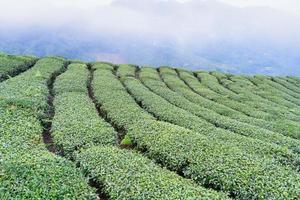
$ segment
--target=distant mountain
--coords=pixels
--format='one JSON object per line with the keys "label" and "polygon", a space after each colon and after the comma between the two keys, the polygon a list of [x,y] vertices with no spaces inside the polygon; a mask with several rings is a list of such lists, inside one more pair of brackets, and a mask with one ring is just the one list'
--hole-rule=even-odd
{"label": "distant mountain", "polygon": [[[161,65],[180,66],[192,69],[220,70],[225,72],[251,74],[260,73],[274,75],[300,75],[300,37],[300,22],[288,15],[265,7],[253,8],[238,8],[214,0],[206,1],[193,0],[186,3],[180,3],[176,1],[146,0],[115,0],[111,5],[97,7],[88,14],[82,13],[82,21],[74,20],[74,23],[60,24],[56,26],[38,25],[29,26],[16,25],[16,27],[1,27],[0,36],[0,50],[12,54],[33,54],[38,56],[51,55],[60,55],[71,59],[96,60],[104,60],[119,63],[136,63],[142,65],[152,65],[157,66]],[[281,16],[275,20],[274,16]]]}

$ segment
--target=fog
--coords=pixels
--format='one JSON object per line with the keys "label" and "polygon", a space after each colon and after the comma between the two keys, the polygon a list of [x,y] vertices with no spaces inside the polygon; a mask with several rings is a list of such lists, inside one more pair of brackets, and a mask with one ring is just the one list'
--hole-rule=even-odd
{"label": "fog", "polygon": [[[207,0],[184,0],[180,1],[172,0],[81,0],[42,0],[38,1],[30,0],[12,0],[6,1],[0,0],[0,36],[3,41],[0,45],[0,50],[20,53],[25,52],[34,53],[38,51],[28,51],[22,44],[23,40],[30,40],[26,37],[32,35],[42,36],[41,45],[46,38],[62,43],[69,44],[74,43],[76,48],[83,48],[93,43],[104,47],[86,53],[102,55],[94,58],[112,61],[129,62],[136,62],[140,64],[149,64],[157,65],[162,64],[183,65],[196,67],[198,61],[193,63],[188,63],[179,58],[178,53],[187,57],[191,56],[192,60],[196,60],[197,55],[203,59],[217,63],[241,67],[245,62],[236,55],[241,62],[230,62],[234,59],[225,53],[233,48],[241,48],[243,53],[246,54],[247,63],[260,57],[252,53],[256,51],[262,54],[268,54],[268,58],[279,54],[283,57],[287,55],[293,54],[292,60],[297,60],[296,53],[300,48],[300,16],[297,12],[300,6],[299,1],[292,0],[282,1],[275,1]],[[124,53],[127,48],[137,51],[141,48],[152,48],[143,55],[148,57],[141,61],[135,58],[134,53],[128,54]],[[165,51],[176,52],[175,56],[170,56],[170,60],[165,60],[161,63],[153,60],[155,56],[160,53],[156,51]],[[274,67],[269,65],[273,63],[275,67],[288,67],[286,62],[272,61],[261,67]],[[63,52],[53,50],[45,53],[56,54],[60,53],[69,56]],[[14,51],[8,47],[8,43],[13,44],[17,43]],[[29,48],[33,46],[29,42],[25,44]],[[221,56],[217,57],[209,56],[215,53]],[[275,53],[266,50],[275,49]],[[178,57],[176,62],[173,57]],[[219,50],[218,46],[225,50]],[[288,70],[294,70],[291,66]]]}
{"label": "fog", "polygon": [[291,36],[295,36],[299,33],[300,27],[299,18],[283,10],[276,10],[271,7],[234,7],[232,2],[229,4],[212,0],[205,1],[197,0],[183,1],[184,3],[174,0],[117,0],[113,1],[105,0],[60,0],[55,1],[51,0],[24,0],[20,1],[14,0],[4,1],[2,0],[0,10],[0,22],[1,32],[9,29],[16,29],[36,27],[66,27],[96,35],[102,32],[117,34],[125,34],[138,35],[145,34],[149,36],[160,37],[173,37],[178,40],[183,41],[188,41],[196,39],[200,39],[204,36],[203,40],[212,40],[222,38],[242,38],[253,37],[270,38],[282,41],[290,40]]}

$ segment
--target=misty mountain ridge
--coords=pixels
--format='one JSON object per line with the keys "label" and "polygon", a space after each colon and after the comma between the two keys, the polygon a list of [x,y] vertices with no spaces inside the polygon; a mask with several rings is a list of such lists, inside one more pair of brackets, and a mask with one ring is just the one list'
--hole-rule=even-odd
{"label": "misty mountain ridge", "polygon": [[[180,3],[176,1],[146,0],[139,1],[131,0],[116,0],[109,5],[97,7],[81,19],[74,19],[72,23],[62,24],[57,20],[57,26],[44,24],[20,25],[15,27],[11,26],[4,31],[0,31],[0,50],[12,54],[33,54],[38,56],[51,55],[58,55],[73,59],[80,59],[88,61],[101,60],[117,63],[132,63],[140,65],[149,65],[158,66],[163,65],[184,67],[190,69],[220,70],[224,72],[250,74],[259,73],[274,75],[300,75],[300,62],[298,52],[300,52],[299,32],[300,22],[287,14],[281,14],[281,18],[277,19],[275,24],[273,17],[279,12],[266,7],[252,8],[240,8],[216,1],[190,1],[186,3]],[[88,21],[88,17],[98,21]],[[262,25],[269,24],[268,28]],[[289,32],[283,31],[289,28]]]}

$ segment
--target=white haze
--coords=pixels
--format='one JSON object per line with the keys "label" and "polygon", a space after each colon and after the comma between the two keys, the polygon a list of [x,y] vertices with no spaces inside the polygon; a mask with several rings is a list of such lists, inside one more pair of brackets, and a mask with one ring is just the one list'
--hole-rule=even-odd
{"label": "white haze", "polygon": [[296,11],[300,11],[300,1],[295,0],[203,0],[0,0],[0,36],[12,34],[18,32],[34,30],[36,28],[54,29],[59,32],[68,31],[78,35],[77,40],[85,40],[89,38],[96,38],[100,35],[109,35],[122,38],[124,36],[132,38],[141,38],[152,41],[155,46],[159,41],[166,40],[173,41],[177,48],[188,49],[190,45],[207,46],[223,41],[228,41],[233,44],[237,43],[242,44],[250,43],[254,45],[260,45],[260,43],[269,44],[281,49],[300,48],[300,14]]}
{"label": "white haze", "polygon": [[[272,2],[270,8],[266,7],[262,8],[258,7],[246,7],[238,9],[226,3],[228,2],[234,5],[269,5],[260,3],[264,1],[246,1],[248,4],[241,3],[245,1],[223,0],[223,3],[214,0],[202,1],[196,0],[182,1],[186,3],[178,3],[178,1],[166,0],[118,0],[114,1],[104,0],[39,0],[5,0],[7,1],[0,0],[0,24],[1,32],[12,29],[36,27],[62,27],[67,26],[68,28],[81,30],[96,35],[100,32],[116,34],[148,35],[156,37],[173,37],[177,40],[182,42],[196,39],[201,40],[211,40],[223,38],[228,38],[242,39],[250,37],[258,37],[286,42],[297,36],[300,29],[300,19],[284,11],[272,10]],[[296,9],[299,5],[298,1],[285,1],[291,3],[291,9]],[[285,11],[288,4],[283,7]]]}

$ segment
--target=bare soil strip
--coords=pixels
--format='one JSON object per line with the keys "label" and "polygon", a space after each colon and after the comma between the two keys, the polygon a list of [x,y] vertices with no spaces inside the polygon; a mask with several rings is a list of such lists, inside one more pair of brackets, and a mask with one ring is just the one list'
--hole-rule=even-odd
{"label": "bare soil strip", "polygon": [[48,91],[49,91],[47,99],[48,108],[45,111],[44,116],[45,114],[44,119],[42,119],[43,130],[42,137],[43,135],[43,140],[46,146],[49,151],[56,154],[56,148],[51,135],[52,121],[53,118],[55,114],[55,109],[53,103],[55,94],[53,89],[54,83],[57,77],[63,73],[67,70],[67,66],[69,63],[68,61],[63,68],[53,73],[50,78],[47,82]]}

